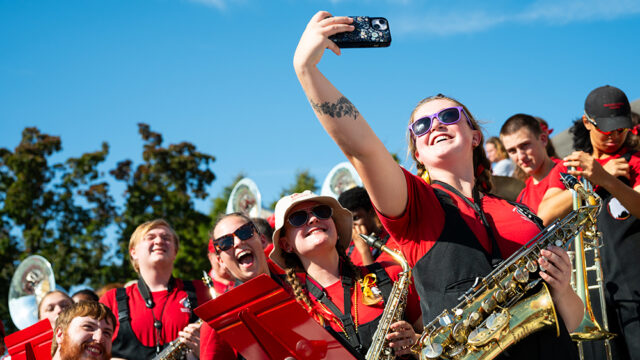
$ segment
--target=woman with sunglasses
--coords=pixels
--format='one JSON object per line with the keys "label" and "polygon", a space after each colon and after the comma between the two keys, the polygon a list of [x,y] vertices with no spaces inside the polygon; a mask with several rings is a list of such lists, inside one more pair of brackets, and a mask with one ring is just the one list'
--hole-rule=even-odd
{"label": "woman with sunglasses", "polygon": [[[564,158],[564,165],[575,169],[568,171],[577,176],[583,176],[594,185],[594,189],[603,200],[603,208],[597,219],[598,229],[602,234],[601,262],[604,276],[606,303],[610,331],[619,334],[612,341],[613,359],[640,359],[640,268],[637,264],[640,253],[640,144],[638,136],[630,129],[634,126],[631,115],[630,105],[626,96],[620,89],[610,86],[595,88],[588,96],[585,103],[585,114],[574,122],[572,129],[575,152]],[[604,358],[603,345],[599,343],[591,347],[592,354],[587,359]],[[564,195],[570,198],[568,190]]]}
{"label": "woman with sunglasses", "polygon": [[[309,191],[284,197],[278,201],[275,210],[275,229],[273,237],[274,248],[269,258],[286,271],[286,279],[298,301],[313,317],[358,357],[364,356],[370,345],[389,295],[401,269],[397,264],[387,262],[375,263],[366,267],[355,266],[344,252],[351,240],[352,226],[352,214],[331,197],[317,195]],[[410,354],[409,348],[417,336],[412,325],[406,321],[399,321],[392,325],[393,332],[387,334],[387,339],[397,355]],[[406,318],[420,328],[419,301],[414,290],[410,288],[407,300]]]}
{"label": "woman with sunglasses", "polygon": [[[476,278],[488,274],[495,263],[507,257],[540,232],[536,217],[524,208],[487,194],[491,187],[490,164],[483,150],[483,135],[468,109],[458,101],[440,94],[421,101],[411,114],[409,124],[409,151],[418,169],[418,177],[399,166],[353,104],[333,86],[317,67],[326,48],[339,55],[341,50],[328,37],[337,33],[353,30],[352,19],[319,12],[311,19],[300,40],[293,61],[297,76],[318,119],[357,170],[386,229],[398,242],[413,271],[416,287],[421,299],[423,322],[430,322],[445,309],[457,305],[459,296],[472,286]],[[555,331],[537,333],[510,348],[508,352],[512,359],[567,359],[576,355],[567,330],[573,330],[582,319],[583,305],[569,284],[571,265],[566,251],[556,247],[542,250],[539,262],[547,271],[539,274],[549,285],[556,310],[567,326],[561,324],[562,336],[556,339]]]}
{"label": "woman with sunglasses", "polygon": [[[241,213],[231,213],[220,216],[210,232],[210,243],[213,248],[218,259],[235,279],[237,286],[262,274],[271,275],[277,282],[281,282],[277,276],[283,271],[269,261],[264,253],[262,237],[249,217]],[[240,358],[238,352],[218,335],[206,322],[201,329],[201,336],[202,342],[200,354],[200,359],[231,359]]]}

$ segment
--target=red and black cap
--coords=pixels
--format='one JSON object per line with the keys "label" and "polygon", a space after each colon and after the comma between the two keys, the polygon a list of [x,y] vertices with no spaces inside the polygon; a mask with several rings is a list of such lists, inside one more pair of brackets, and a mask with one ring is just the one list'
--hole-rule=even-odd
{"label": "red and black cap", "polygon": [[585,103],[585,113],[596,122],[598,128],[605,132],[611,131],[622,128],[632,128],[630,104],[627,97],[623,91],[613,86],[606,85],[595,89],[587,96]]}

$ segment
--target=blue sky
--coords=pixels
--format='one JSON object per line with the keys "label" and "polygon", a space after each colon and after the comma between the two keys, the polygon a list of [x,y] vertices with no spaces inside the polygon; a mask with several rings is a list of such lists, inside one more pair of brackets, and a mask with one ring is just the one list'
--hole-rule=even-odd
{"label": "blue sky", "polygon": [[[23,127],[35,126],[45,133],[61,136],[64,150],[54,161],[98,149],[103,140],[111,146],[105,172],[124,159],[140,160],[142,146],[136,123],[145,122],[164,135],[166,144],[188,141],[217,158],[212,169],[218,177],[209,190],[214,197],[241,171],[258,183],[265,205],[276,199],[281,190],[293,182],[296,171],[307,169],[321,182],[333,166],[345,159],[317,122],[296,79],[292,66],[293,51],[306,24],[317,10],[327,10],[336,15],[367,15],[388,17],[393,40],[390,48],[345,50],[340,58],[327,51],[320,67],[357,107],[390,150],[404,157],[406,121],[415,104],[424,97],[441,92],[460,99],[484,125],[487,135],[495,135],[506,118],[521,111],[545,118],[557,134],[582,112],[584,100],[590,89],[609,83],[625,90],[631,101],[640,98],[639,54],[640,4],[637,0],[547,0],[525,1],[434,1],[392,0],[361,1],[227,0],[72,0],[56,1],[0,0],[0,147],[16,147]],[[198,202],[198,209],[208,212],[209,201]],[[115,186],[112,194],[120,200],[123,188]]]}

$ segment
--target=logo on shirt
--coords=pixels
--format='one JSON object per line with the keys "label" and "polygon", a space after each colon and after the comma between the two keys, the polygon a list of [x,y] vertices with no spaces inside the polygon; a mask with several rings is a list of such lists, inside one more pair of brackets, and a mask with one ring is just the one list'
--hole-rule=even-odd
{"label": "logo on shirt", "polygon": [[515,212],[520,215],[521,218],[537,225],[537,224],[536,220],[537,216],[527,208],[519,206],[514,206],[512,210],[514,212]]}
{"label": "logo on shirt", "polygon": [[612,198],[607,205],[607,209],[610,216],[617,220],[621,220],[622,221],[628,219],[630,216],[630,212],[621,204],[617,198]]}
{"label": "logo on shirt", "polygon": [[179,301],[182,306],[180,309],[181,312],[190,313],[191,313],[192,309],[192,305],[190,301],[189,300],[188,296],[185,296],[184,298]]}

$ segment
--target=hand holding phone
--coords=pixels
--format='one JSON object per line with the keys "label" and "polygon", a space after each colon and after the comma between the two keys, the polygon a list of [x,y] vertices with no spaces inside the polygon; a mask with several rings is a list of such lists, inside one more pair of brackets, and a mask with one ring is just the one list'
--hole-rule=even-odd
{"label": "hand holding phone", "polygon": [[330,39],[336,43],[341,48],[385,47],[388,47],[391,42],[391,37],[388,20],[382,17],[351,16],[354,20],[352,24],[355,28],[353,31],[341,33],[331,36]]}

